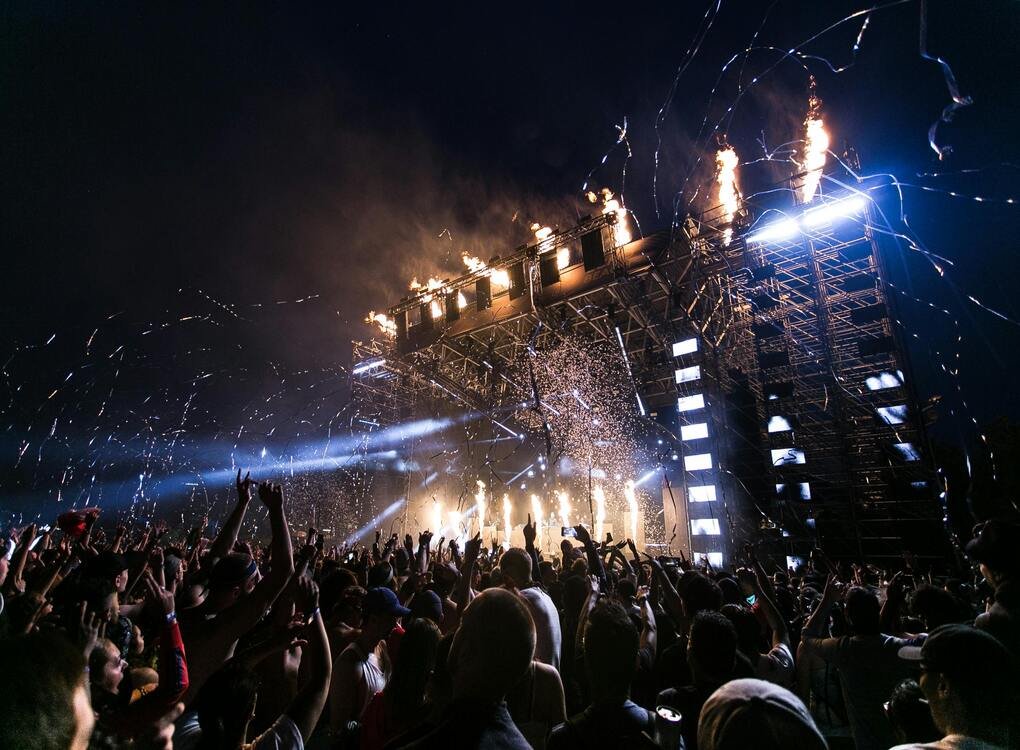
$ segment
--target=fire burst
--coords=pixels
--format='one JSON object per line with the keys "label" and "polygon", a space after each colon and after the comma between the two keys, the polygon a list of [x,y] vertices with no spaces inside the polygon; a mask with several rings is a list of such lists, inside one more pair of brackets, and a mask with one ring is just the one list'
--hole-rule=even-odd
{"label": "fire burst", "polygon": [[801,166],[806,172],[801,193],[802,203],[809,203],[813,198],[822,177],[822,170],[826,162],[827,152],[830,141],[829,136],[825,130],[821,112],[821,101],[815,93],[815,82],[812,76],[809,86],[808,112],[805,121],[805,139],[804,158]]}
{"label": "fire burst", "polygon": [[562,526],[567,527],[571,526],[569,518],[571,508],[569,495],[564,491],[557,491],[557,495],[559,503],[559,514]]}
{"label": "fire burst", "polygon": [[593,497],[595,501],[595,541],[601,543],[605,537],[604,532],[604,527],[606,515],[606,497],[602,486],[596,486],[593,491]]}
{"label": "fire burst", "polygon": [[509,288],[510,284],[509,273],[503,269],[491,269],[485,262],[478,258],[467,254],[462,254],[462,260],[466,267],[472,272],[476,272],[487,271],[486,275],[491,278],[493,285],[500,288]]}
{"label": "fire burst", "polygon": [[716,155],[718,192],[718,201],[723,210],[722,223],[727,225],[723,232],[723,244],[729,246],[732,238],[732,222],[738,208],[738,192],[736,182],[736,168],[739,162],[738,156],[732,146],[728,146],[719,150]]}
{"label": "fire burst", "polygon": [[628,529],[628,537],[636,542],[637,538],[638,507],[635,490],[635,485],[633,481],[627,481],[624,488],[624,492],[630,514]]}
{"label": "fire burst", "polygon": [[484,527],[486,508],[486,484],[482,481],[477,479],[477,490],[474,496],[478,521],[479,534]]}
{"label": "fire burst", "polygon": [[541,501],[538,495],[532,494],[531,497],[533,519],[536,530],[536,547],[542,548],[543,530],[543,510]]}
{"label": "fire burst", "polygon": [[423,291],[430,292],[422,297],[422,301],[430,303],[430,314],[433,319],[438,319],[442,317],[443,313],[441,305],[433,292],[443,292],[445,284],[444,281],[434,278],[429,278],[425,284],[420,283],[416,277],[410,282],[409,289],[416,292]]}
{"label": "fire burst", "polygon": [[510,546],[510,542],[512,533],[511,514],[511,502],[508,494],[504,494],[503,499],[503,514],[504,536],[503,545],[504,549],[508,549]]}
{"label": "fire burst", "polygon": [[364,320],[369,323],[375,323],[383,333],[389,336],[396,336],[397,328],[395,321],[383,313],[377,313],[370,311]]}

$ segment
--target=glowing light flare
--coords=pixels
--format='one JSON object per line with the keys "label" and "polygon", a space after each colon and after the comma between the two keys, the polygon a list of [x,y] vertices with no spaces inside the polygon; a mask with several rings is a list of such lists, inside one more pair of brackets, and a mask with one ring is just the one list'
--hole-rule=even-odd
{"label": "glowing light flare", "polygon": [[457,296],[457,305],[458,309],[464,309],[467,305],[467,300],[463,293],[458,291]]}
{"label": "glowing light flare", "polygon": [[396,322],[388,316],[382,313],[377,313],[371,310],[366,317],[365,322],[371,323],[377,325],[382,332],[389,336],[395,337],[397,332]]}
{"label": "glowing light flare", "polygon": [[557,270],[563,270],[570,266],[570,251],[569,247],[560,247],[557,251]]}
{"label": "glowing light flare", "polygon": [[477,489],[474,496],[476,509],[476,513],[478,518],[478,528],[480,533],[485,524],[486,504],[486,484],[480,480],[476,480]]}
{"label": "glowing light flare", "polygon": [[637,538],[638,505],[636,497],[635,484],[633,481],[626,481],[624,488],[624,493],[630,515],[628,521],[628,537],[636,542]]}
{"label": "glowing light flare", "polygon": [[801,190],[801,199],[804,204],[811,202],[819,185],[826,160],[830,139],[824,127],[824,123],[821,114],[821,99],[815,94],[815,81],[812,76],[809,86],[808,112],[804,123],[805,129],[805,138],[803,158],[801,165],[802,169],[806,172]]}
{"label": "glowing light flare", "polygon": [[558,509],[561,525],[565,527],[571,526],[570,519],[571,505],[569,495],[564,491],[557,491],[556,493],[559,504],[559,509]]}
{"label": "glowing light flare", "polygon": [[[732,146],[718,150],[716,155],[718,194],[718,201],[723,210],[722,219],[723,224],[731,224],[739,206],[738,191],[736,181],[736,169],[740,160]],[[724,245],[729,245],[732,238],[732,227],[726,227],[723,232],[723,239]]]}
{"label": "glowing light flare", "polygon": [[495,287],[504,289],[509,288],[510,280],[508,271],[501,269],[490,268],[485,262],[475,256],[471,256],[466,253],[462,255],[462,261],[470,272],[486,272],[484,275],[488,276]]}
{"label": "glowing light flare", "polygon": [[532,493],[531,498],[533,523],[536,529],[536,538],[535,543],[538,548],[542,548],[543,532],[543,522],[544,518],[541,500],[538,495]]}
{"label": "glowing light flare", "polygon": [[606,498],[604,490],[601,486],[596,486],[593,490],[592,496],[595,502],[595,540],[601,543],[605,537],[604,531],[606,515]]}
{"label": "glowing light flare", "polygon": [[504,494],[503,499],[503,518],[504,536],[503,545],[504,549],[508,549],[510,547],[510,543],[512,531],[511,514],[512,509],[510,499],[508,494]]}
{"label": "glowing light flare", "polygon": [[437,500],[433,500],[433,505],[431,511],[431,531],[437,539],[441,536],[441,531],[443,527],[443,505],[441,501]]}

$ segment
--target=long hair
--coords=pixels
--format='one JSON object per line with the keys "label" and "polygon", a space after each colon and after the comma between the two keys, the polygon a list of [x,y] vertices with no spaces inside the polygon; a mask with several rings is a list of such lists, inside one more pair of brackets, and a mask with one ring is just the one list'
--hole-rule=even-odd
{"label": "long hair", "polygon": [[432,621],[425,618],[421,618],[410,621],[400,643],[400,647],[392,675],[383,692],[384,697],[392,711],[391,715],[409,718],[416,715],[424,706],[426,695],[426,688],[436,664],[437,652],[441,635],[439,629]]}

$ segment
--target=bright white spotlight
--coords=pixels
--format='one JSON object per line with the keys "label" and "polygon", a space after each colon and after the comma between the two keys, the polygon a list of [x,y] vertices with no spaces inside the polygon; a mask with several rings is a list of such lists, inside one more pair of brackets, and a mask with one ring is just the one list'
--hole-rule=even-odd
{"label": "bright white spotlight", "polygon": [[799,233],[799,226],[797,221],[793,219],[785,219],[767,225],[746,238],[748,242],[763,242],[788,239]]}
{"label": "bright white spotlight", "polygon": [[831,222],[837,219],[850,217],[859,214],[864,208],[866,204],[866,199],[858,194],[806,211],[801,219],[804,227],[812,227]]}
{"label": "bright white spotlight", "polygon": [[352,375],[358,375],[373,370],[386,364],[386,360],[383,358],[378,358],[376,359],[368,360],[358,363],[352,370]]}

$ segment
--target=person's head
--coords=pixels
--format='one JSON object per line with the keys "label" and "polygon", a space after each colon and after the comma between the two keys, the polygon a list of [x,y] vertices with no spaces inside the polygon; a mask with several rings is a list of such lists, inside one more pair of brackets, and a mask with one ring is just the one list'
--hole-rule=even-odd
{"label": "person's head", "polygon": [[733,577],[725,576],[720,578],[717,582],[723,597],[724,604],[739,605],[745,603],[747,594],[744,593],[740,584]]}
{"label": "person's head", "polygon": [[588,575],[588,569],[586,559],[579,558],[572,561],[570,568],[570,576],[583,577]]}
{"label": "person's head", "polygon": [[2,587],[6,580],[9,569],[9,562],[6,555],[7,550],[5,546],[0,545],[0,587]]}
{"label": "person's head", "polygon": [[689,634],[687,658],[695,682],[706,684],[721,684],[729,679],[734,669],[737,649],[737,636],[735,628],[729,620],[719,612],[703,610],[697,613],[693,620]]}
{"label": "person's head", "polygon": [[94,612],[103,620],[111,622],[118,618],[119,610],[118,594],[113,579],[89,576],[82,579],[78,597],[85,602],[88,611]]}
{"label": "person's head", "polygon": [[1007,579],[1016,579],[1020,574],[1020,562],[1016,551],[1020,546],[1020,523],[1015,519],[992,519],[976,527],[974,537],[967,545],[965,550],[968,557],[975,562],[979,563],[982,574],[993,587],[997,587]]}
{"label": "person's head", "polygon": [[576,618],[580,613],[588,592],[586,579],[580,576],[569,576],[563,582],[563,605],[564,615]]}
{"label": "person's head", "polygon": [[1009,724],[1017,692],[1017,665],[1015,659],[1001,642],[988,633],[967,625],[949,624],[932,631],[921,647],[902,647],[899,652],[900,657],[919,664],[921,669],[919,685],[928,702],[935,725],[943,732],[964,734],[981,738],[996,738]]}
{"label": "person's head", "polygon": [[584,658],[594,698],[615,698],[624,699],[629,695],[630,687],[636,669],[639,644],[639,634],[626,610],[618,603],[603,599],[589,614],[584,633]]}
{"label": "person's head", "polygon": [[367,588],[386,587],[395,590],[395,580],[393,568],[387,561],[382,561],[369,568],[367,576]]}
{"label": "person's head", "polygon": [[504,589],[495,588],[486,590],[473,599],[464,612],[450,649],[449,668],[452,675],[454,698],[481,701],[500,701],[508,690],[520,680],[532,662],[536,640],[535,626],[530,614],[518,595]]}
{"label": "person's head", "polygon": [[789,691],[777,685],[756,679],[737,679],[729,682],[718,688],[706,701],[701,711],[697,729],[698,747],[704,750],[743,750],[748,747],[760,750],[785,750],[792,747],[801,750],[827,750],[826,742],[803,703]]}
{"label": "person's head", "polygon": [[128,581],[128,564],[124,556],[105,550],[87,564],[87,575],[108,579],[118,593],[123,593],[126,589]]}
{"label": "person's head", "polygon": [[429,619],[421,618],[412,620],[406,626],[405,633],[400,642],[400,649],[392,675],[385,688],[384,694],[397,714],[412,719],[407,713],[415,711],[423,705],[427,686],[435,668],[437,651],[441,635],[437,625]]}
{"label": "person's head", "polygon": [[215,748],[236,746],[245,740],[249,723],[254,716],[259,687],[259,677],[239,661],[231,660],[211,676],[202,687],[195,702],[199,723],[202,730],[202,748]]}
{"label": "person's head", "polygon": [[881,606],[877,595],[869,589],[854,586],[848,591],[845,601],[845,613],[851,627],[856,635],[875,635],[880,633],[880,618]]}
{"label": "person's head", "polygon": [[910,602],[910,611],[923,622],[925,631],[929,632],[942,625],[960,621],[967,618],[962,616],[960,601],[947,590],[928,584],[923,584],[915,590]]}
{"label": "person's head", "polygon": [[753,657],[762,651],[762,634],[761,627],[755,614],[746,607],[734,604],[727,604],[722,607],[721,612],[733,625],[737,635],[738,645],[739,650],[749,657]]}
{"label": "person's head", "polygon": [[260,579],[257,562],[249,555],[242,553],[231,553],[217,560],[209,574],[208,593],[204,605],[214,612],[219,612],[227,608],[252,591]]}
{"label": "person's head", "polygon": [[421,590],[415,594],[409,603],[409,607],[412,617],[418,619],[424,618],[429,620],[436,625],[441,625],[443,618],[443,609],[442,602],[439,597],[434,591],[426,590]]}
{"label": "person's head", "polygon": [[91,652],[89,659],[89,671],[92,687],[113,694],[117,693],[128,663],[122,657],[119,648],[110,640],[104,638],[98,642]]}
{"label": "person's head", "polygon": [[523,548],[511,548],[505,552],[501,559],[500,564],[503,574],[505,585],[511,585],[517,588],[523,588],[531,584],[532,572],[532,560],[530,556]]}
{"label": "person's head", "polygon": [[681,588],[679,592],[683,600],[686,612],[692,615],[700,611],[712,611],[716,612],[721,608],[723,601],[723,594],[718,584],[709,578],[699,573],[687,574],[681,581]]}
{"label": "person's head", "polygon": [[411,614],[411,610],[401,605],[396,595],[391,589],[384,587],[377,587],[368,590],[362,602],[362,633],[366,640],[376,642],[387,637],[396,625],[398,618],[407,616]]}
{"label": "person's head", "polygon": [[542,560],[539,565],[540,576],[543,584],[547,587],[551,586],[556,582],[558,578],[556,570],[552,562],[546,560]]}
{"label": "person's head", "polygon": [[906,679],[899,683],[894,689],[886,706],[886,713],[900,744],[933,742],[940,739],[942,735],[935,726],[927,700],[917,682],[912,679]]}
{"label": "person's head", "polygon": [[24,750],[86,750],[95,721],[85,683],[85,661],[80,651],[56,631],[46,631],[0,641],[0,747]]}

